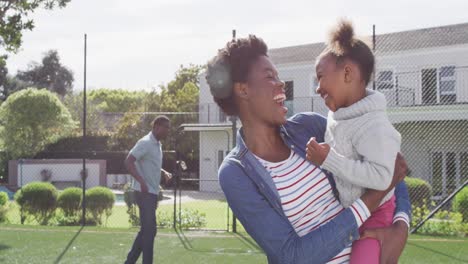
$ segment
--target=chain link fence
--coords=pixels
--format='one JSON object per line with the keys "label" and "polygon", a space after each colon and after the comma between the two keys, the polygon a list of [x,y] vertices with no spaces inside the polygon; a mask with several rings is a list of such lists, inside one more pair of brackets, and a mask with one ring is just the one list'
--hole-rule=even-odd
{"label": "chain link fence", "polygon": [[[127,191],[131,178],[123,164],[124,159],[137,140],[149,132],[151,120],[159,114],[166,114],[172,121],[172,130],[167,140],[163,141],[164,157],[163,167],[174,175],[172,181],[164,185],[158,208],[158,224],[162,227],[176,227],[206,230],[236,230],[236,224],[224,198],[217,179],[217,169],[233,145],[233,131],[242,125],[222,113],[211,97],[203,74],[201,74],[199,104],[191,107],[189,112],[102,113],[97,111],[93,105],[88,105],[87,138],[62,139],[32,158],[12,160],[2,168],[10,175],[7,183],[0,188],[11,196],[28,183],[35,181],[52,183],[59,191],[59,197],[65,188],[75,187],[86,193],[99,186],[107,187],[112,194],[111,210],[102,212],[101,222],[95,220],[88,223],[111,227],[127,227],[138,225],[138,211],[132,203]],[[369,42],[376,54],[376,68],[373,80],[368,87],[384,93],[387,99],[387,114],[402,137],[402,150],[410,169],[407,181],[413,205],[413,228],[418,227],[418,232],[432,234],[466,234],[468,217],[466,186],[468,175],[468,23],[449,26],[378,35],[369,34]],[[311,111],[326,115],[328,110],[320,96],[316,94],[315,59],[324,48],[323,42],[308,45],[271,49],[269,53],[286,85],[288,115],[300,112]],[[50,225],[80,224],[83,203],[90,214],[92,204],[84,202],[76,209],[75,222],[62,216],[51,218]],[[22,223],[37,224],[38,220],[33,218],[23,221],[16,202],[12,202],[7,218],[10,223]],[[82,123],[83,109],[78,103],[70,109]],[[8,152],[1,156],[8,160]],[[456,192],[465,193],[464,197]]]}

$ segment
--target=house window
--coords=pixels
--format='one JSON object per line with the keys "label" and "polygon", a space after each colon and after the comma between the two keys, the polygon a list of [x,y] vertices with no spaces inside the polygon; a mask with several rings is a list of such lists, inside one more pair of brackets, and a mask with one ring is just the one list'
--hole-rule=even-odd
{"label": "house window", "polygon": [[316,90],[317,90],[319,83],[318,85],[318,80],[316,76],[314,76],[313,80],[312,89],[314,94],[317,94]]}
{"label": "house window", "polygon": [[393,89],[394,87],[394,82],[393,71],[388,71],[382,71],[378,72],[377,83],[377,89],[381,90],[388,89]]}
{"label": "house window", "polygon": [[292,101],[294,97],[294,82],[292,81],[287,81],[286,80],[285,85],[286,101]]}
{"label": "house window", "polygon": [[294,82],[292,81],[286,81],[285,84],[285,89],[286,99],[284,103],[284,105],[288,108],[287,117],[291,117],[294,113],[294,105],[293,101],[294,97]]}
{"label": "house window", "polygon": [[219,119],[218,121],[222,123],[227,122],[227,115],[223,112],[221,108],[219,108],[219,113],[218,115]]}
{"label": "house window", "polygon": [[431,154],[432,164],[432,173],[431,184],[432,186],[434,199],[442,199],[449,195],[464,183],[468,178],[468,152],[455,152],[452,151],[448,152],[435,152]]}
{"label": "house window", "polygon": [[441,103],[446,103],[455,102],[456,100],[455,81],[456,83],[455,74],[455,67],[453,66],[448,66],[444,67],[439,68],[439,83],[440,99]]}
{"label": "house window", "polygon": [[217,163],[218,167],[217,166],[218,170],[221,165],[224,159],[224,151],[222,150],[218,150],[217,153],[217,161],[218,161]]}
{"label": "house window", "polygon": [[422,70],[422,96],[423,104],[450,103],[456,102],[456,87],[455,66],[446,66],[438,68],[428,68]]}

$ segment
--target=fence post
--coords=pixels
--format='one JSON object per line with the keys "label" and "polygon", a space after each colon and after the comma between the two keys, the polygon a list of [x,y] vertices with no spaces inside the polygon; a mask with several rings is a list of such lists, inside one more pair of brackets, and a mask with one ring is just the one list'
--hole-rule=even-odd
{"label": "fence post", "polygon": [[85,194],[87,173],[86,170],[86,114],[87,116],[86,109],[87,106],[86,101],[86,70],[87,42],[87,34],[85,34],[84,37],[84,75],[83,98],[83,163],[82,176],[81,174],[82,180],[82,226],[86,226],[86,201]]}
{"label": "fence post", "polygon": [[[230,117],[232,124],[232,136],[233,134],[232,141],[232,145],[234,149],[236,145],[237,125],[237,117],[235,116]],[[236,217],[234,213],[233,214],[232,218],[233,220],[233,232],[235,233],[237,232],[237,228]]]}
{"label": "fence post", "polygon": [[[373,24],[373,34],[372,38],[373,42],[373,51],[375,57],[376,45],[376,39],[375,28],[375,24]],[[375,79],[375,69],[373,72],[373,90],[376,90]]]}

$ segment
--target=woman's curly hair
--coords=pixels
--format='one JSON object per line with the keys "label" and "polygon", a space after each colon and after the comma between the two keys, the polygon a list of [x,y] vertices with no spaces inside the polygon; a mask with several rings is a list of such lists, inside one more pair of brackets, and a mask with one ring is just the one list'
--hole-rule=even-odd
{"label": "woman's curly hair", "polygon": [[208,62],[206,78],[207,82],[210,87],[211,94],[213,95],[214,100],[227,115],[238,115],[238,110],[232,93],[234,83],[239,82],[246,82],[250,68],[254,61],[260,56],[267,56],[268,48],[264,41],[254,35],[250,35],[246,38],[241,38],[228,42],[224,48],[219,50],[217,55]]}

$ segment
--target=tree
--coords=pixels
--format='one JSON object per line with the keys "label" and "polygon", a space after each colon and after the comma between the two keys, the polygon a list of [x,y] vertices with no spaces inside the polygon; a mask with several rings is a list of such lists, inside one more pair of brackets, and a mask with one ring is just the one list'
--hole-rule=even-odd
{"label": "tree", "polygon": [[117,112],[144,111],[142,103],[147,96],[147,92],[141,91],[133,91],[108,89],[102,88],[104,89],[99,89],[93,90],[88,94],[89,100],[96,104],[98,109],[104,112]]}
{"label": "tree", "polygon": [[61,8],[65,7],[71,0],[5,0],[0,2],[0,44],[7,52],[17,52],[22,43],[22,35],[24,30],[31,30],[34,28],[34,24],[33,20],[27,17],[36,10],[40,8],[51,10],[56,7]]}
{"label": "tree", "polygon": [[0,135],[4,142],[5,150],[14,158],[27,157],[31,157],[43,149],[46,145],[54,142],[63,137],[70,135],[76,125],[67,109],[56,95],[46,90],[38,90],[33,88],[29,88],[15,93],[9,96],[7,100],[0,106],[0,120],[3,126],[0,131]]}
{"label": "tree", "polygon": [[151,130],[151,118],[155,118],[149,115],[130,113],[126,113],[121,120],[117,126],[115,133],[111,136],[111,145],[113,150],[123,150],[128,151],[134,146],[137,141]]}
{"label": "tree", "polygon": [[72,91],[74,79],[72,71],[67,68],[60,63],[60,59],[57,50],[51,50],[46,52],[42,60],[42,64],[33,61],[29,66],[29,69],[25,71],[18,71],[17,78],[27,83],[31,86],[39,88],[45,88],[58,94],[64,96]]}
{"label": "tree", "polygon": [[[102,135],[104,133],[106,124],[103,115],[102,111],[98,109],[98,107],[92,100],[88,100],[86,108],[86,125],[87,135],[92,136]],[[79,121],[79,126],[77,129],[78,134],[81,134],[83,125],[83,94],[82,92],[78,94],[69,94],[65,96],[63,102],[69,111],[71,115],[73,120]]]}

